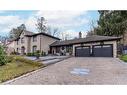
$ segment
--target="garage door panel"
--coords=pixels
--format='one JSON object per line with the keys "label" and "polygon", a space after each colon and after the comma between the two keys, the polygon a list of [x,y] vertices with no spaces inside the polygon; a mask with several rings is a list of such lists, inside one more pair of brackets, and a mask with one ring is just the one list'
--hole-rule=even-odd
{"label": "garage door panel", "polygon": [[100,57],[101,56],[101,52],[99,52],[103,50],[99,50],[102,48],[95,48],[93,49],[94,53],[95,58],[96,57]]}
{"label": "garage door panel", "polygon": [[113,57],[113,52],[112,45],[105,45],[101,46],[100,47],[98,46],[94,46],[93,49],[93,53],[94,57]]}
{"label": "garage door panel", "polygon": [[89,57],[90,55],[90,47],[77,47],[76,50],[76,56],[79,57]]}

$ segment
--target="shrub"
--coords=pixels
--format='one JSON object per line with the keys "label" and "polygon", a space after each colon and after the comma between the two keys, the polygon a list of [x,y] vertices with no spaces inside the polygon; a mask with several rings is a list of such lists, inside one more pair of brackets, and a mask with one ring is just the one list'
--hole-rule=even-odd
{"label": "shrub", "polygon": [[40,51],[38,49],[35,54],[36,58],[39,59],[40,55]]}
{"label": "shrub", "polygon": [[31,56],[35,56],[35,55],[34,51],[32,54],[31,52]]}
{"label": "shrub", "polygon": [[32,53],[27,53],[27,56],[32,56]]}
{"label": "shrub", "polygon": [[46,56],[46,52],[45,53],[44,51],[43,56]]}
{"label": "shrub", "polygon": [[13,51],[15,52],[11,52],[11,55],[17,55],[17,52]]}
{"label": "shrub", "polygon": [[36,56],[36,53],[27,53],[27,56]]}
{"label": "shrub", "polygon": [[41,53],[41,56],[43,56],[43,50]]}
{"label": "shrub", "polygon": [[3,65],[7,63],[6,56],[5,52],[2,46],[0,44],[0,65]]}
{"label": "shrub", "polygon": [[19,57],[15,57],[15,61],[25,63],[34,65],[41,66],[42,64],[41,63],[30,60],[26,59],[22,57],[18,56]]}
{"label": "shrub", "polygon": [[46,56],[46,52],[42,51],[41,54],[41,56]]}
{"label": "shrub", "polygon": [[13,61],[14,61],[14,56],[10,55],[11,56],[7,56],[7,63],[9,63]]}

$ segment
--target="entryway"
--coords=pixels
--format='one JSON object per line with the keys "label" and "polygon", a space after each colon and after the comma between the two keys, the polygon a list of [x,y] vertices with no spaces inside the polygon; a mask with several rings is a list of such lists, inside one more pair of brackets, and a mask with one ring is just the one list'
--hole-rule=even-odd
{"label": "entryway", "polygon": [[23,45],[21,48],[21,54],[24,55],[25,53],[25,47]]}

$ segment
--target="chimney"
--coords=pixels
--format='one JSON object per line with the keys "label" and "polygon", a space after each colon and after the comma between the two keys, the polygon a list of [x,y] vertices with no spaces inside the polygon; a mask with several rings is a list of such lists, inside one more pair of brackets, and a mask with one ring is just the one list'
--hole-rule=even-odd
{"label": "chimney", "polygon": [[82,38],[82,34],[83,33],[79,32],[79,38]]}

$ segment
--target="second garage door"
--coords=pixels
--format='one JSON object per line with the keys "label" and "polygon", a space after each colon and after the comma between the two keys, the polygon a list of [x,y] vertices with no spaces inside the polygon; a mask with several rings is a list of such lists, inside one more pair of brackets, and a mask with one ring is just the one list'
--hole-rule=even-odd
{"label": "second garage door", "polygon": [[93,46],[93,56],[96,57],[113,57],[113,46],[111,45],[95,45],[97,46]]}

